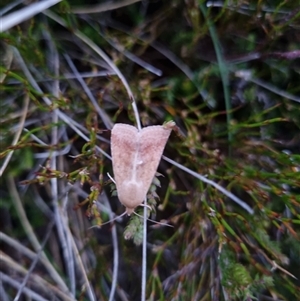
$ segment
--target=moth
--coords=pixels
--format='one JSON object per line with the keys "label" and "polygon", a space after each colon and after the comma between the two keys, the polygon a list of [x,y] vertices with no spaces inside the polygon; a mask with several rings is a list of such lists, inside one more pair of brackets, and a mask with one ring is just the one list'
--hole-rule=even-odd
{"label": "moth", "polygon": [[170,121],[163,125],[153,126],[146,127],[139,131],[136,127],[126,124],[119,123],[115,124],[111,132],[111,149],[114,178],[118,197],[121,203],[125,206],[127,215],[131,215],[136,207],[142,204],[146,196],[156,172],[164,149],[171,132],[175,125],[175,121]]}

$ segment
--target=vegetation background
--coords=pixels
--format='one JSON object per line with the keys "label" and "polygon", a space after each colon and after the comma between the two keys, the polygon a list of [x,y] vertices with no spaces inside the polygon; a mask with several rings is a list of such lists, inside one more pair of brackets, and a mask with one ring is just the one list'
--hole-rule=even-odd
{"label": "vegetation background", "polygon": [[[63,1],[24,20],[23,7],[34,8],[35,1],[2,1],[0,6],[2,20],[11,18],[14,11],[20,19],[16,25],[1,33],[1,124],[0,243],[0,291],[2,300],[141,300],[141,219],[135,216],[94,228],[124,211],[106,172],[112,173],[109,142],[111,127],[117,122],[136,124],[132,103],[134,96],[143,126],[159,124],[173,119],[178,126],[171,136],[163,154],[177,163],[162,160],[158,171],[164,176],[157,179],[149,195],[149,203],[157,208],[151,211],[151,218],[174,226],[166,227],[148,222],[146,297],[152,300],[300,300],[300,30],[300,10],[298,1],[223,1],[179,0]],[[240,199],[239,205],[218,189],[218,184]],[[212,186],[200,180],[200,174],[213,182]]]}

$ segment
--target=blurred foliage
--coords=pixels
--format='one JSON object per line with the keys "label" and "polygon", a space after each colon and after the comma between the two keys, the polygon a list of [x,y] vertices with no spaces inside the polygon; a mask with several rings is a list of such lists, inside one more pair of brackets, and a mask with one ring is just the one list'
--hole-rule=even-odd
{"label": "blurred foliage", "polygon": [[[113,251],[117,249],[120,256],[115,300],[140,300],[142,219],[138,216],[123,217],[101,227],[97,227],[114,217],[124,212],[107,173],[112,174],[109,145],[110,129],[114,122],[135,123],[134,113],[125,87],[112,65],[116,65],[127,80],[135,96],[142,125],[162,124],[165,120],[174,120],[179,128],[171,136],[164,154],[181,165],[207,177],[235,194],[254,210],[253,216],[217,190],[177,167],[162,160],[158,171],[165,176],[155,181],[149,192],[149,218],[169,224],[174,228],[148,222],[147,300],[299,300],[300,290],[300,11],[297,1],[204,1],[200,0],[140,1],[118,1],[123,4],[113,8],[111,1],[65,1],[1,34],[0,94],[1,133],[0,164],[2,174],[0,185],[1,262],[0,267],[3,293],[9,300],[15,298],[19,285],[27,274],[27,289],[19,300],[24,300],[33,291],[45,300],[94,300],[108,300],[113,276]],[[19,2],[3,1],[0,7],[6,15],[23,7]],[[41,257],[39,263],[30,270],[37,255]],[[103,55],[95,50],[94,44],[102,49]],[[115,228],[119,245],[113,241]],[[110,57],[111,65],[103,56]],[[143,208],[135,210],[142,215]]]}

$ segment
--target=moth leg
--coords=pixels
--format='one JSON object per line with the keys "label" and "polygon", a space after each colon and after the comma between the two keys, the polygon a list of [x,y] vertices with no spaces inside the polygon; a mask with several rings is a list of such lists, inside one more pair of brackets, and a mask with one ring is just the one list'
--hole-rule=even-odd
{"label": "moth leg", "polygon": [[107,173],[107,175],[114,184],[116,184],[116,182],[115,181],[109,173]]}

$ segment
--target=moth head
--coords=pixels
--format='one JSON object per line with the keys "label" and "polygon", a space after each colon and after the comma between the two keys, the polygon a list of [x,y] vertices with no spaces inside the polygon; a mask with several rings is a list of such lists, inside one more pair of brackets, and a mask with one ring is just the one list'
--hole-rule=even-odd
{"label": "moth head", "polygon": [[128,215],[131,215],[136,207],[140,206],[143,202],[146,196],[144,192],[144,189],[141,189],[142,185],[142,183],[137,181],[124,181],[120,186],[117,191],[120,202],[126,207],[126,211]]}

